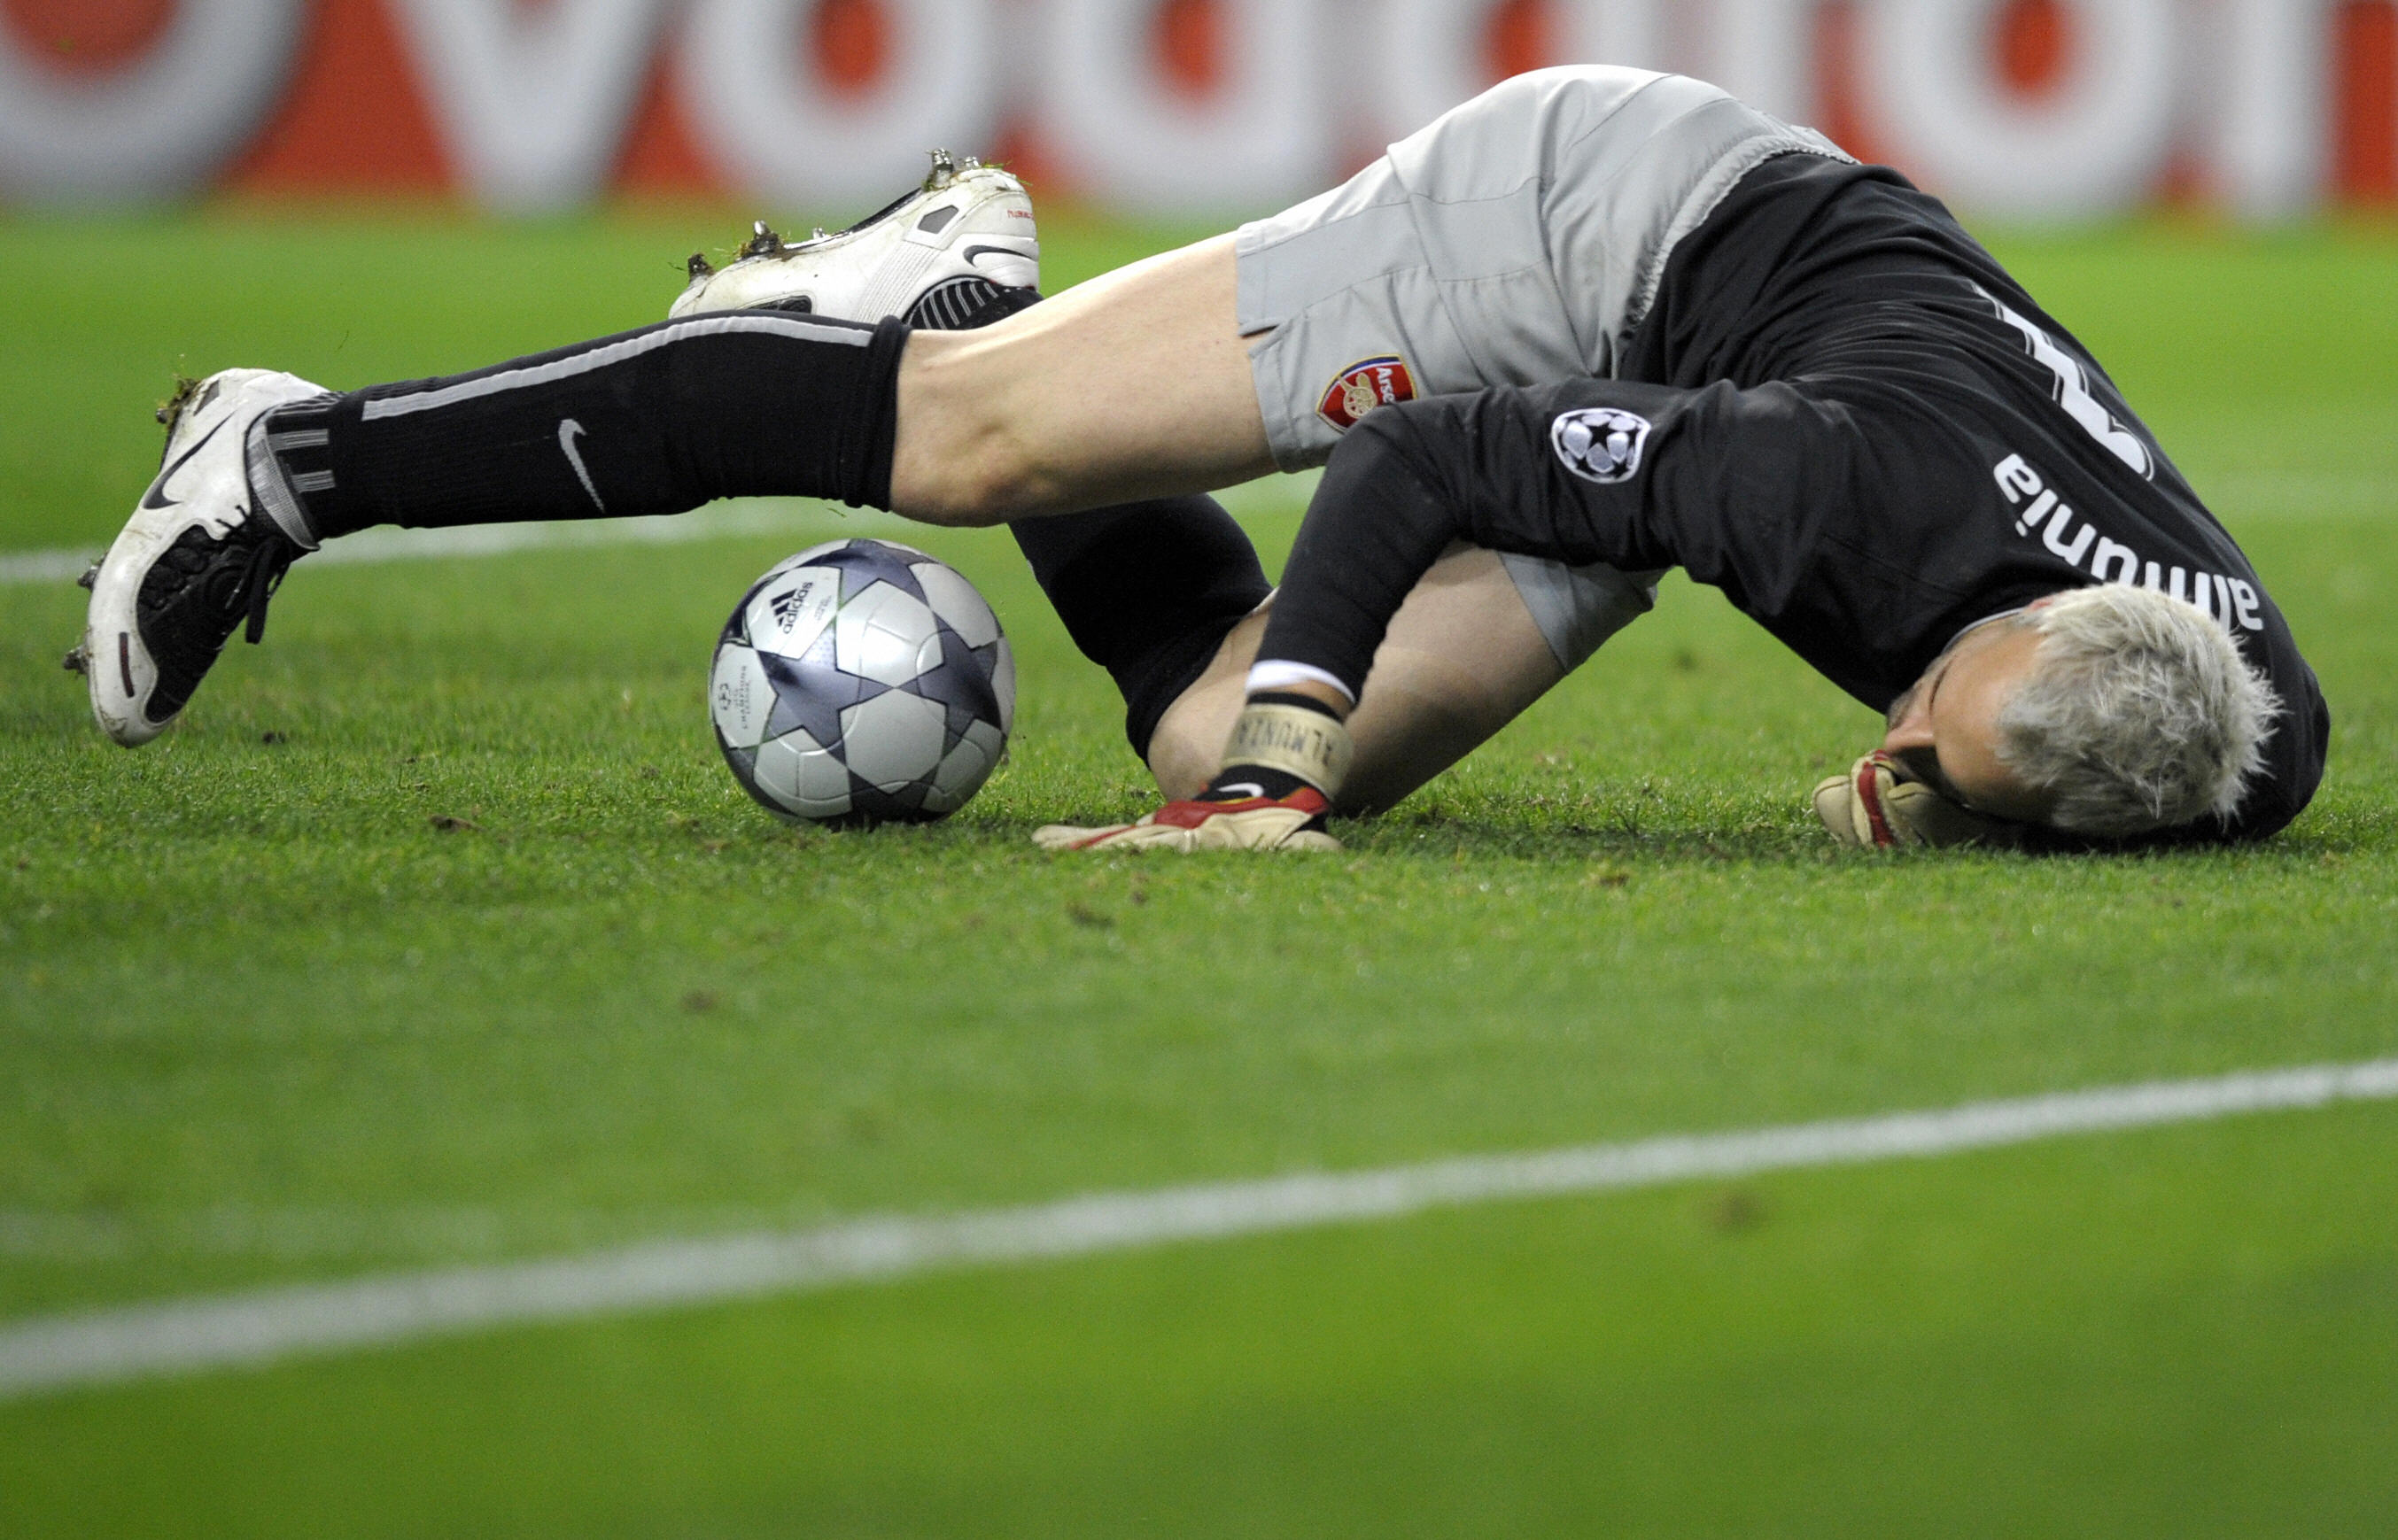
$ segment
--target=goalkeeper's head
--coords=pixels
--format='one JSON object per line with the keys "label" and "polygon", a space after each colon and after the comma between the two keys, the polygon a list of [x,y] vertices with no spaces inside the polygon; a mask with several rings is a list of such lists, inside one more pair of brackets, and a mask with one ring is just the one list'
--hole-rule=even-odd
{"label": "goalkeeper's head", "polygon": [[2122,839],[2233,813],[2246,780],[2259,770],[2277,703],[2271,687],[2245,663],[2223,628],[2192,604],[2152,590],[2110,583],[2066,591],[1980,625],[1960,637],[1891,708],[1883,750],[1914,777],[1976,813],[2085,837]]}

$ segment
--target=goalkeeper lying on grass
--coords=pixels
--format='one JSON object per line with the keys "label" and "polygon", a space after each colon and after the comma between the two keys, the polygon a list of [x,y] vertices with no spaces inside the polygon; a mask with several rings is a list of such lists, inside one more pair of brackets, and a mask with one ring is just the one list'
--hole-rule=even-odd
{"label": "goalkeeper lying on grass", "polygon": [[[1590,67],[1522,75],[1435,122],[1340,189],[1232,234],[1151,260],[1039,304],[1031,207],[1004,172],[939,160],[925,187],[849,233],[788,247],[765,231],[721,273],[699,259],[668,323],[473,373],[334,395],[287,375],[228,370],[176,404],[164,469],[94,578],[82,661],[101,727],[129,745],[168,725],[245,617],[254,641],[282,571],[323,539],[366,527],[668,513],[740,493],[831,496],[942,524],[1010,523],[1070,632],[1124,689],[1129,733],[1170,801],[1136,825],[1040,832],[1055,848],[1326,848],[1330,810],[1388,806],[1489,736],[1649,606],[1657,572],[1681,565],[1890,721],[1881,747],[1815,795],[1836,837],[1878,845],[2055,835],[2080,839],[2263,837],[2297,814],[2321,780],[2329,719],[2315,680],[2255,572],[2088,356],[1930,197],[1696,81]],[[1277,596],[1208,489],[1318,463],[1327,467]]]}

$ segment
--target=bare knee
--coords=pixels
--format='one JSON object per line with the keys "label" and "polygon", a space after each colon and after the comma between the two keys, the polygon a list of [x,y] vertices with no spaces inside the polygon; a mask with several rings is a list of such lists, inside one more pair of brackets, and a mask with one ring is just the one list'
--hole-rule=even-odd
{"label": "bare knee", "polygon": [[1267,622],[1263,609],[1233,626],[1204,674],[1167,708],[1152,736],[1145,757],[1162,793],[1169,799],[1186,799],[1197,796],[1221,767],[1222,754],[1233,726],[1246,701],[1246,676]]}
{"label": "bare knee", "polygon": [[899,448],[895,450],[892,484],[892,511],[923,522],[949,527],[989,527],[1028,516],[1055,511],[1044,495],[1043,481],[1019,440],[1002,424],[974,424],[962,431],[953,425],[936,433],[930,441],[912,445],[907,421],[903,418]]}
{"label": "bare knee", "polygon": [[976,352],[962,334],[919,333],[910,337],[900,372],[891,480],[892,511],[932,524],[957,527],[989,526],[1047,509],[1041,506],[1041,486],[1017,394],[994,369],[988,349]]}
{"label": "bare knee", "polygon": [[904,395],[892,466],[892,510],[909,517],[950,527],[984,527],[1050,509],[1042,506],[1041,479],[1021,433],[1001,410],[985,402],[955,411],[926,405],[911,410]]}
{"label": "bare knee", "polygon": [[[1408,597],[1377,654],[1358,709],[1348,718],[1357,758],[1337,802],[1346,813],[1387,810],[1474,749],[1556,682],[1563,674],[1498,556],[1489,551],[1460,545],[1446,553]],[[1145,757],[1163,794],[1172,799],[1195,796],[1220,768],[1225,743],[1246,697],[1246,679],[1271,615],[1269,605],[1234,626],[1207,669],[1162,716]]]}
{"label": "bare knee", "polygon": [[1234,713],[1191,713],[1178,716],[1170,712],[1152,739],[1147,760],[1161,793],[1169,800],[1186,800],[1198,796],[1221,766],[1222,753]]}
{"label": "bare knee", "polygon": [[1234,267],[1230,238],[1124,270],[980,330],[911,334],[899,369],[891,505],[902,514],[940,524],[982,525],[1219,487],[1266,473],[1273,466],[1246,348],[1234,324]]}

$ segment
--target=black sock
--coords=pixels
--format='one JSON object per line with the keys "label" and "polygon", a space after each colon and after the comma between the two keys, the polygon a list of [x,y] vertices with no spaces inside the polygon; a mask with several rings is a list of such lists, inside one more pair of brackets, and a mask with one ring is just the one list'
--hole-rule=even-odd
{"label": "black sock", "polygon": [[268,420],[268,440],[319,540],[384,522],[417,527],[679,513],[725,495],[802,495],[882,507],[889,500],[898,364],[909,328],[895,319],[873,326],[763,312],[735,312],[677,320],[452,377],[380,386],[280,409]]}
{"label": "black sock", "polygon": [[1408,405],[1403,410],[1372,414],[1344,436],[1330,457],[1286,566],[1281,595],[1260,644],[1259,661],[1307,664],[1332,676],[1355,697],[1362,692],[1375,654],[1407,596],[1451,542],[1476,533],[1463,524],[1452,481],[1475,461],[1457,445],[1475,443],[1453,420],[1483,404],[1482,396],[1458,396]]}
{"label": "black sock", "polygon": [[1232,628],[1272,592],[1247,535],[1211,497],[1195,495],[1125,504],[1071,515],[1017,521],[1011,528],[1040,584],[1082,652],[1109,670],[1126,703],[1126,738],[1143,759],[1163,713],[1204,673]]}
{"label": "black sock", "polygon": [[[456,376],[384,385],[279,409],[268,420],[268,440],[318,540],[384,523],[421,527],[679,513],[724,495],[804,495],[877,506],[888,504],[898,364],[909,328],[892,319],[871,328],[824,317],[737,312],[677,320]],[[1213,499],[1192,495],[1017,522],[1012,528],[1040,583],[1082,650],[1110,671],[1126,703],[1126,736],[1143,757],[1162,714],[1203,673],[1230,630],[1272,591],[1247,537]],[[1011,289],[973,325],[1023,309],[1032,297]]]}

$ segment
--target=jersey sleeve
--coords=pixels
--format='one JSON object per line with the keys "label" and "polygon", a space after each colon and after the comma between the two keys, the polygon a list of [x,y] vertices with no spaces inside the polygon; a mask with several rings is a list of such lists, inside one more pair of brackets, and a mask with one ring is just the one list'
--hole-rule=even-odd
{"label": "jersey sleeve", "polygon": [[1992,495],[1958,469],[1961,457],[1932,451],[1939,425],[1903,406],[1791,382],[1683,388],[1629,382],[1587,381],[1452,398],[1392,428],[1425,435],[1415,461],[1436,467],[1468,541],[1504,551],[1637,569],[1679,565],[1693,580],[1712,585],[1853,696],[1879,710],[1914,678],[1967,615],[1986,574],[1955,545],[1969,500]]}
{"label": "jersey sleeve", "polygon": [[1837,377],[1683,387],[1596,380],[1421,400],[1382,408],[1358,422],[1333,456],[1289,562],[1260,654],[1319,667],[1356,692],[1386,625],[1412,584],[1452,540],[1574,565],[1606,563],[1631,571],[1675,566],[1713,587],[1861,703],[1884,710],[1966,625],[2091,582],[2133,581],[2171,593],[2191,571],[2240,573],[2238,591],[2258,605],[2257,628],[2234,636],[2286,703],[2268,758],[2234,822],[2180,832],[2192,837],[2249,838],[2278,829],[2304,805],[2322,771],[2322,701],[2280,617],[2227,536],[2192,545],[2077,472],[2067,502],[2048,498],[2044,529],[2007,491],[2014,433],[1994,432],[1928,368],[1905,386]]}

